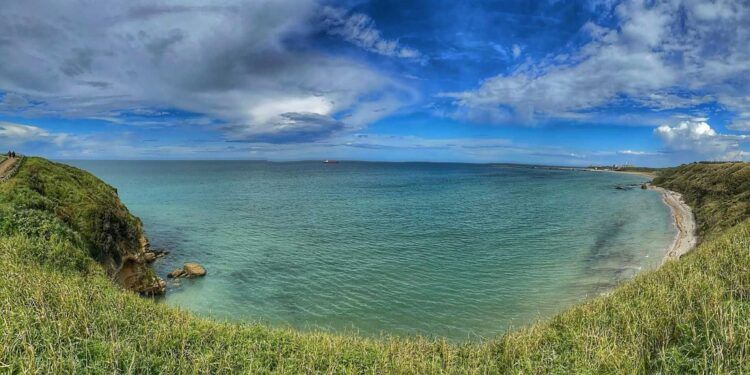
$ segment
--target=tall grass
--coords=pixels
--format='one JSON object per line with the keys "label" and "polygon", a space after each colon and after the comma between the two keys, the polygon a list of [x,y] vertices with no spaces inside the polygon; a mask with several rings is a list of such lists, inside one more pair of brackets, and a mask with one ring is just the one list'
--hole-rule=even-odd
{"label": "tall grass", "polygon": [[[23,229],[6,229],[0,240],[0,371],[50,373],[372,373],[474,373],[733,373],[750,372],[750,220],[728,229],[717,230],[692,253],[655,271],[644,273],[603,296],[574,307],[548,320],[483,342],[453,343],[438,339],[415,338],[370,338],[273,328],[258,324],[234,324],[208,320],[139,297],[114,285],[99,264],[89,256],[85,236],[52,215],[30,219]],[[2,216],[29,209],[6,203]],[[47,229],[32,229],[36,225]]]}
{"label": "tall grass", "polygon": [[654,183],[669,189],[681,192],[688,203],[693,209],[698,220],[698,230],[702,236],[708,236],[733,226],[743,221],[750,216],[750,163],[731,162],[727,163],[693,163],[661,171],[659,176],[654,179]]}

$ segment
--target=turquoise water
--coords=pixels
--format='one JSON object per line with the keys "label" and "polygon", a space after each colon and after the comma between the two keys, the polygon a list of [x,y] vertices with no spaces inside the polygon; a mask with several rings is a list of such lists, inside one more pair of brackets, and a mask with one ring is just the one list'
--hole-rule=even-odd
{"label": "turquoise water", "polygon": [[217,318],[338,331],[356,331],[366,335],[389,334],[443,336],[457,340],[494,336],[514,326],[548,316],[567,306],[604,291],[641,270],[657,266],[674,233],[669,213],[657,193],[636,187],[647,178],[633,175],[491,165],[404,163],[357,163],[325,164],[317,162],[271,163],[267,162],[81,161],[69,162],[90,171],[117,188],[124,203],[142,219],[153,246],[173,251],[154,265],[161,276],[188,261],[200,262],[209,270],[206,278],[171,282],[163,302]]}

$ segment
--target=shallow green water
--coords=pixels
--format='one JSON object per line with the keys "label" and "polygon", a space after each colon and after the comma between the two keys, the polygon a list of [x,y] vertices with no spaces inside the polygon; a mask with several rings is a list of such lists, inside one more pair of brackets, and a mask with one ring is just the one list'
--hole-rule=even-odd
{"label": "shallow green water", "polygon": [[70,163],[89,170],[117,188],[126,206],[143,220],[153,246],[173,251],[154,265],[161,276],[189,260],[203,264],[209,272],[205,278],[172,284],[163,301],[198,313],[233,320],[258,320],[278,325],[341,331],[354,330],[366,335],[393,334],[444,336],[458,340],[492,336],[514,326],[551,314],[578,301],[601,292],[642,269],[657,266],[674,233],[669,214],[657,193],[632,187],[647,179],[632,175],[486,165],[403,163],[346,163],[325,165],[317,162],[280,163],[250,162],[79,161]]}

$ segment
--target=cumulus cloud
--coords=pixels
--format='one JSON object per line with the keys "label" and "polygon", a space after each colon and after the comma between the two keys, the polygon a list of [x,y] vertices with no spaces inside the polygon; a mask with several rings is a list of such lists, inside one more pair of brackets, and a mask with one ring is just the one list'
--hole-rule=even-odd
{"label": "cumulus cloud", "polygon": [[333,35],[341,36],[344,40],[371,52],[377,53],[382,55],[413,59],[422,56],[417,50],[410,48],[401,46],[397,40],[388,40],[382,37],[381,33],[376,27],[375,23],[369,16],[359,13],[351,13],[344,9],[328,6],[321,9],[322,25],[327,33]]}
{"label": "cumulus cloud", "polygon": [[54,133],[48,132],[38,127],[14,123],[0,121],[0,142],[11,147],[15,147],[32,142],[38,142],[51,143],[57,145],[61,145],[69,139],[68,134]]}
{"label": "cumulus cloud", "polygon": [[750,97],[750,44],[746,43],[750,35],[750,3],[740,0],[724,0],[709,2],[694,0],[626,0],[615,7],[616,26],[610,28],[590,23],[582,28],[589,41],[571,53],[567,51],[540,61],[522,64],[509,73],[487,79],[475,90],[443,95],[455,99],[460,114],[472,118],[501,121],[516,120],[532,121],[553,117],[573,118],[588,117],[592,111],[619,101],[631,101],[643,107],[657,110],[685,108],[714,100],[734,112],[750,112],[750,101],[736,99]]}
{"label": "cumulus cloud", "polygon": [[636,156],[657,155],[657,153],[643,151],[631,150],[622,150],[617,152],[617,154],[621,155],[634,156]]}
{"label": "cumulus cloud", "polygon": [[727,135],[718,133],[707,123],[705,119],[692,119],[683,121],[673,125],[662,125],[656,128],[654,132],[664,143],[668,150],[672,151],[689,153],[714,160],[743,160],[749,155],[741,149],[741,144],[748,141],[748,137],[744,135]]}
{"label": "cumulus cloud", "polygon": [[[102,0],[92,3],[35,0],[5,3],[0,10],[0,92],[5,92],[0,110],[26,116],[53,116],[118,120],[127,111],[154,108],[173,108],[214,119],[234,140],[242,136],[259,137],[266,133],[273,137],[290,134],[298,141],[305,141],[299,134],[322,135],[321,129],[355,130],[366,126],[368,121],[386,116],[414,100],[415,93],[403,83],[359,61],[314,51],[308,48],[294,48],[320,31],[320,5],[312,0],[283,0],[246,2],[218,1],[209,6],[198,6],[176,1],[163,2]],[[345,14],[341,24],[324,26],[340,28],[337,35],[358,45],[407,58],[411,50],[398,46],[398,42],[381,39],[373,22],[363,15]],[[349,115],[350,121],[338,122],[342,115]],[[303,122],[298,114],[311,114]],[[287,131],[292,123],[296,131]]]}

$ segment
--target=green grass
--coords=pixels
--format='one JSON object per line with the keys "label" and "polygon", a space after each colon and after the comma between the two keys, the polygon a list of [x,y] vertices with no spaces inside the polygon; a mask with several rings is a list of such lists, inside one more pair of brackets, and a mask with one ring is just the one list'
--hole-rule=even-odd
{"label": "green grass", "polygon": [[[102,201],[87,202],[94,213],[82,215],[43,202],[47,198],[64,206],[73,191],[55,193],[47,184],[68,173],[85,180],[91,176],[74,169],[63,169],[41,159],[32,159],[13,180],[13,186],[0,186],[0,202],[3,227],[0,241],[0,372],[81,373],[372,373],[538,373],[750,373],[750,222],[734,215],[738,203],[732,194],[744,194],[744,189],[719,189],[697,201],[696,213],[708,237],[694,252],[655,271],[645,272],[608,294],[571,308],[546,321],[482,342],[457,344],[441,340],[421,338],[370,338],[272,328],[256,324],[231,324],[209,320],[141,298],[114,285],[103,268],[90,256],[102,227],[87,223],[87,218],[97,218],[97,205],[111,208],[120,205],[112,189],[97,181],[88,181],[81,188],[102,192]],[[720,171],[686,166],[666,172],[659,183],[688,191],[696,188],[695,182],[716,178],[731,179],[714,182],[728,186],[743,185],[744,174],[729,173],[737,165],[719,165]],[[41,198],[33,194],[8,196],[32,187],[35,177],[47,182]],[[723,217],[717,212],[724,209],[730,214],[718,224],[705,221]],[[23,225],[12,223],[16,220],[25,220]]]}
{"label": "green grass", "polygon": [[671,168],[661,171],[659,177],[654,179],[654,183],[669,189],[681,192],[685,200],[692,208],[698,220],[698,228],[700,236],[707,236],[718,233],[739,223],[750,217],[750,163],[729,162],[727,163],[696,163],[684,165],[677,168]]}
{"label": "green grass", "polygon": [[[0,235],[23,234],[48,238],[59,237],[73,241],[75,245],[103,266],[112,277],[127,259],[137,259],[141,251],[140,240],[143,234],[141,221],[129,213],[117,196],[116,190],[92,175],[79,169],[39,158],[25,158],[22,166],[14,177],[0,184]],[[144,265],[135,263],[132,268],[135,275],[127,281],[133,289],[140,290],[153,283],[156,277],[152,270]]]}

